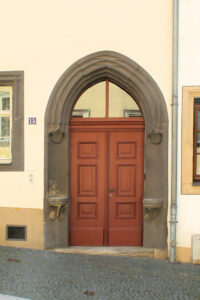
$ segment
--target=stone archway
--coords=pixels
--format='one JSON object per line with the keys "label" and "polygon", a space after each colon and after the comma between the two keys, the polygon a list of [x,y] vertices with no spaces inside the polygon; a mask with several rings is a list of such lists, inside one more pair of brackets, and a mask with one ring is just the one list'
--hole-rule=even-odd
{"label": "stone archway", "polygon": [[69,138],[69,122],[73,106],[82,92],[92,85],[101,81],[107,78],[130,94],[137,101],[143,112],[145,120],[145,142],[144,169],[145,175],[143,208],[144,206],[143,245],[147,247],[166,249],[167,245],[167,220],[168,186],[168,115],[165,100],[158,86],[149,74],[139,65],[127,57],[115,52],[109,51],[102,51],[86,56],[75,63],[68,69],[64,73],[58,81],[53,90],[47,106],[45,118],[45,156],[44,179],[44,234],[45,238],[44,247],[47,248],[64,247],[68,245],[68,232],[69,194],[70,169],[69,154],[70,149]]}

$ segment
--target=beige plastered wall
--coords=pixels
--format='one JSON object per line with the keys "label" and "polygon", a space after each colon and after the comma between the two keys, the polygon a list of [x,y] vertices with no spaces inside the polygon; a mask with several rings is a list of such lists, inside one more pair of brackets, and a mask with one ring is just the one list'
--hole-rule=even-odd
{"label": "beige plastered wall", "polygon": [[192,256],[192,235],[200,234],[200,220],[199,216],[200,206],[200,186],[192,186],[193,154],[193,99],[200,96],[200,62],[199,58],[200,44],[200,33],[199,29],[200,25],[200,21],[198,12],[200,9],[200,2],[197,0],[180,0],[180,28],[179,51],[179,123],[178,146],[178,201],[177,205],[178,209],[177,220],[177,261],[191,262]]}
{"label": "beige plastered wall", "polygon": [[[56,1],[52,0],[22,0],[14,1],[9,0],[0,2],[1,18],[1,37],[4,47],[0,47],[0,71],[24,70],[24,92],[25,112],[24,116],[25,132],[25,172],[0,172],[1,191],[0,206],[6,208],[43,209],[44,165],[44,119],[45,111],[50,94],[56,82],[63,72],[73,63],[84,56],[97,51],[106,50],[116,51],[131,58],[144,68],[153,78],[160,88],[166,100],[169,113],[169,122],[170,124],[171,102],[172,26],[172,0],[167,1],[163,0],[125,0],[104,0],[100,1],[84,0],[76,0],[72,1],[60,0]],[[37,117],[37,125],[28,125],[28,117]],[[14,224],[19,221],[13,212],[10,222]],[[169,179],[169,196],[170,194],[170,177]]]}

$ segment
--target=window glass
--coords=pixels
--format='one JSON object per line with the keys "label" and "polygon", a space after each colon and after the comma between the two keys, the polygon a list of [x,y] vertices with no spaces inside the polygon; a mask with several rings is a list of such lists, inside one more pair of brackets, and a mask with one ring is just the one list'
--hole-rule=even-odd
{"label": "window glass", "polygon": [[72,117],[90,117],[94,118],[99,117],[105,117],[105,81],[96,84],[88,89],[81,95],[74,108],[72,115]]}
{"label": "window glass", "polygon": [[197,116],[197,128],[199,132],[200,130],[200,110],[198,107]]}
{"label": "window glass", "polygon": [[12,117],[12,113],[11,109],[12,105],[12,88],[10,87],[0,87],[0,163],[10,163],[12,158],[11,155],[11,133]]}
{"label": "window glass", "polygon": [[[140,110],[138,106],[132,97],[122,89],[116,85],[112,83],[107,80],[99,83],[86,90],[80,97],[77,102],[72,113],[72,117],[85,118],[92,117],[90,118],[105,117],[134,117],[142,115]],[[107,106],[107,112],[105,111]]]}
{"label": "window glass", "polygon": [[0,135],[2,138],[6,138],[9,137],[10,133],[10,118],[7,116],[4,117],[0,116]]}
{"label": "window glass", "polygon": [[197,135],[197,140],[196,147],[197,153],[200,153],[200,132],[198,132]]}
{"label": "window glass", "polygon": [[196,175],[200,175],[200,155],[197,155],[196,162]]}
{"label": "window glass", "polygon": [[131,96],[122,89],[116,85],[110,82],[109,83],[109,117],[128,117],[141,116],[141,114],[140,110],[138,106]]}

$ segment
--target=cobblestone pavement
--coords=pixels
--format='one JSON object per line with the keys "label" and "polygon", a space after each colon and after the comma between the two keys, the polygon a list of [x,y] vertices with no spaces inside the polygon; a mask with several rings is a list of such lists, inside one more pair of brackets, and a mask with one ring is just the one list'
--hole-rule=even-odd
{"label": "cobblestone pavement", "polygon": [[165,260],[159,260],[151,258],[142,258],[115,256],[107,256],[76,254],[68,254],[34,250],[0,247],[0,293],[36,300],[46,299],[51,300],[55,299],[62,300],[84,300],[88,299],[95,300],[127,300],[176,299],[200,300],[200,265],[180,264],[172,264]]}

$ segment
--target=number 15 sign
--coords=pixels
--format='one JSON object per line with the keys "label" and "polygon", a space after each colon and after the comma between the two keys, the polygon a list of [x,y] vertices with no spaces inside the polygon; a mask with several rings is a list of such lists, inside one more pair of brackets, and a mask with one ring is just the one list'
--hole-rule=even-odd
{"label": "number 15 sign", "polygon": [[35,124],[36,124],[36,117],[29,117],[28,120],[28,124],[32,125]]}

